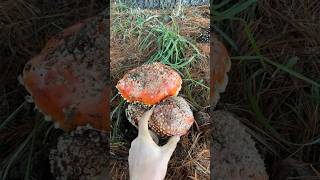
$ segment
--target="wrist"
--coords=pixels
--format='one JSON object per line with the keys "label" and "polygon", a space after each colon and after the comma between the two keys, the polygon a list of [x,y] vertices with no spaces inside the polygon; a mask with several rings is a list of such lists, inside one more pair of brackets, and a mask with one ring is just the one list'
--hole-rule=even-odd
{"label": "wrist", "polygon": [[157,173],[150,173],[142,172],[142,173],[131,175],[130,173],[130,180],[164,180],[164,176],[166,175],[162,175],[156,172]]}
{"label": "wrist", "polygon": [[165,180],[162,178],[157,177],[149,178],[143,178],[140,176],[136,176],[134,177],[130,177],[130,180]]}
{"label": "wrist", "polygon": [[151,178],[149,177],[141,177],[141,175],[139,176],[132,176],[131,175],[130,180],[163,180],[163,178],[157,177],[155,176]]}

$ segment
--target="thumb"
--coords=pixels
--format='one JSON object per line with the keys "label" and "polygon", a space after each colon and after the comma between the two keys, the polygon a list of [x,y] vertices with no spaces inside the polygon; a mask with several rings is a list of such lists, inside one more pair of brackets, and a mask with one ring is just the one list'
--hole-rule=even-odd
{"label": "thumb", "polygon": [[180,138],[180,136],[175,136],[171,137],[168,141],[167,144],[161,147],[162,152],[164,156],[165,157],[169,160],[173,153],[176,147],[178,142],[179,142]]}
{"label": "thumb", "polygon": [[152,108],[146,112],[144,114],[141,119],[140,119],[138,124],[139,128],[138,137],[146,137],[152,139],[151,135],[149,133],[148,126],[148,122],[151,117],[151,116],[153,112],[154,107]]}

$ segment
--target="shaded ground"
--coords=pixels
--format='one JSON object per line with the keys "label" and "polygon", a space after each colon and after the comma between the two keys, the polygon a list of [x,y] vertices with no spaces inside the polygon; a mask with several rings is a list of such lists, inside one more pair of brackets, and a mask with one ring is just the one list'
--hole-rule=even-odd
{"label": "shaded ground", "polygon": [[[223,96],[219,106],[235,113],[240,117],[245,118],[242,122],[249,127],[249,131],[259,143],[258,147],[263,156],[272,179],[283,179],[287,177],[304,178],[319,178],[319,129],[319,121],[320,87],[319,83],[320,71],[319,51],[320,43],[318,33],[320,29],[319,13],[320,3],[316,1],[286,1],[262,0],[242,13],[240,17],[247,21],[247,30],[242,22],[227,20],[216,22],[216,31],[222,30],[226,35],[220,34],[231,51],[232,63],[229,86]],[[262,56],[270,58],[264,61],[256,56]],[[250,31],[252,36],[247,36]],[[222,7],[217,11],[223,11]],[[233,39],[228,42],[228,38]]]}

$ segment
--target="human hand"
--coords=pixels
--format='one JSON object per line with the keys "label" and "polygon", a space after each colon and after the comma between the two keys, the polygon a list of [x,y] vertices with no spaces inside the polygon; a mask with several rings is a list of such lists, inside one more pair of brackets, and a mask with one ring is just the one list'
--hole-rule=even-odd
{"label": "human hand", "polygon": [[174,136],[169,139],[166,145],[161,147],[156,144],[153,140],[149,132],[148,127],[148,122],[153,112],[153,108],[146,112],[139,121],[139,130],[138,137],[132,141],[130,150],[129,151],[129,156],[128,160],[129,164],[129,174],[131,180],[163,180],[165,177],[168,163],[175,149],[177,144],[180,139],[180,136]]}

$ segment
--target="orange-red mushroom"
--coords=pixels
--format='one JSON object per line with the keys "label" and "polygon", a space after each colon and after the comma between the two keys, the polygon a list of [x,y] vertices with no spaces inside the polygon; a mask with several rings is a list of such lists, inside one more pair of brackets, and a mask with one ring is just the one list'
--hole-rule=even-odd
{"label": "orange-red mushroom", "polygon": [[228,83],[228,72],[230,71],[231,65],[231,61],[227,50],[225,46],[218,40],[216,36],[212,32],[213,40],[211,41],[210,62],[210,95],[211,107],[215,107],[218,102],[220,98],[220,93],[224,92]]}
{"label": "orange-red mushroom", "polygon": [[89,124],[97,129],[104,130],[108,130],[110,124],[108,120],[108,96],[110,92],[110,87],[108,83],[108,78],[106,70],[108,65],[105,58],[107,38],[107,34],[101,27],[106,25],[106,20],[100,17],[81,22],[71,27],[66,29],[60,34],[48,41],[45,47],[40,54],[29,61],[25,66],[22,79],[25,87],[32,97],[35,104],[40,111],[46,115],[51,117],[61,128],[67,131],[71,130],[78,126]]}
{"label": "orange-red mushroom", "polygon": [[119,80],[116,86],[120,93],[123,98],[128,102],[137,102],[142,103],[146,105],[153,105],[158,103],[167,97],[176,96],[179,92],[181,88],[182,80],[179,74],[175,70],[168,66],[157,62],[158,63],[147,64],[143,65],[131,70],[125,74],[123,78]]}

